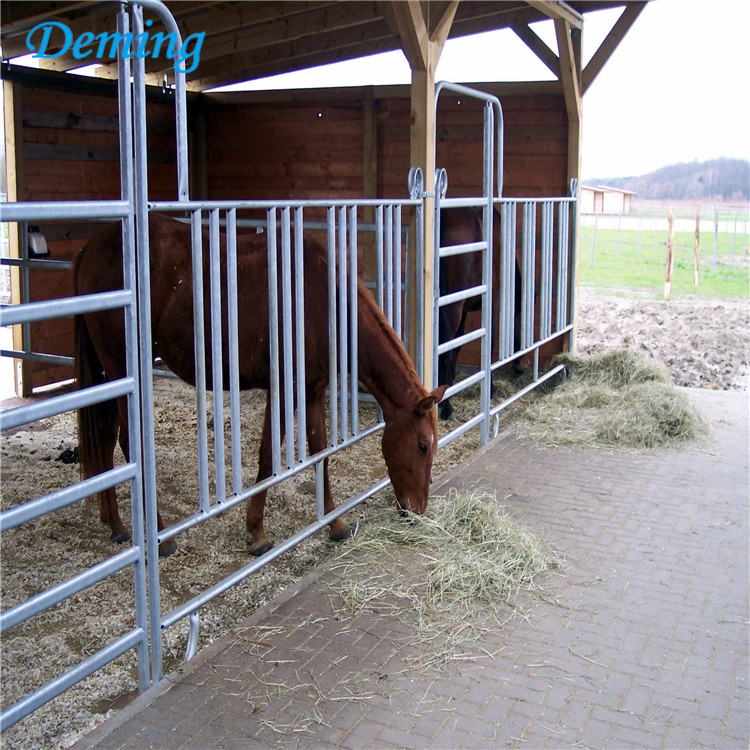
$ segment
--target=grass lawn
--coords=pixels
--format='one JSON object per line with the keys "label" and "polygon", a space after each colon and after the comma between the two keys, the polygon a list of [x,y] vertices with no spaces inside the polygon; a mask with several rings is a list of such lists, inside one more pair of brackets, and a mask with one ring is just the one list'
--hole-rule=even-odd
{"label": "grass lawn", "polygon": [[[619,231],[615,229],[597,229],[595,247],[593,227],[581,227],[579,250],[579,277],[581,282],[604,287],[637,289],[662,296],[667,258],[666,232],[660,232],[654,242],[654,231],[644,231],[635,231]],[[675,256],[672,283],[672,297],[688,294],[722,298],[750,296],[750,255],[745,250],[746,235],[719,234],[717,239],[716,262],[714,269],[714,236],[712,232],[702,232],[700,236],[700,268],[698,287],[694,283],[694,232],[675,232]]]}

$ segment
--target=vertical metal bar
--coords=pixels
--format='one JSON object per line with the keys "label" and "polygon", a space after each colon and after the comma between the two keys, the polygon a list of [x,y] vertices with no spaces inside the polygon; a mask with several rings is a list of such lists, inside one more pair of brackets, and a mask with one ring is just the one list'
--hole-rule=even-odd
{"label": "vertical metal bar", "polygon": [[401,206],[399,205],[394,207],[394,287],[395,291],[394,306],[394,321],[393,326],[399,337],[403,340],[402,315],[402,253],[401,230]]}
{"label": "vertical metal bar", "polygon": [[[570,251],[570,257],[569,264],[572,271],[569,286],[569,296],[570,300],[569,315],[569,321],[575,325],[577,323],[575,314],[576,308],[576,286],[574,277],[575,271],[578,267],[578,214],[579,202],[578,180],[573,178],[570,184],[570,196],[577,198],[571,205],[570,209],[572,214],[572,219],[569,245]],[[576,330],[574,328],[570,335],[570,350],[575,351],[576,342],[575,339]]]}
{"label": "vertical metal bar", "polygon": [[384,300],[384,259],[383,255],[384,251],[384,222],[383,205],[378,205],[376,211],[376,299],[381,310],[385,311]]}
{"label": "vertical metal bar", "polygon": [[434,229],[433,246],[430,250],[433,254],[433,280],[432,299],[431,303],[433,308],[432,323],[432,383],[424,385],[430,390],[441,384],[437,383],[439,375],[439,363],[438,348],[440,343],[439,338],[439,320],[440,310],[439,306],[440,290],[439,282],[441,266],[440,262],[441,208],[441,201],[443,197],[443,193],[439,186],[442,182],[442,175],[445,171],[441,169],[435,178],[434,217]]}
{"label": "vertical metal bar", "polygon": [[347,290],[347,253],[346,208],[341,206],[339,210],[338,261],[339,312],[338,330],[339,338],[339,387],[340,405],[339,409],[341,436],[344,441],[349,438],[349,389],[348,366],[348,320],[349,306]]}
{"label": "vertical metal bar", "polygon": [[[20,239],[20,247],[21,257],[24,262],[21,266],[21,303],[26,303],[30,302],[30,278],[28,265],[25,261],[29,261],[28,240],[28,222],[21,222],[19,227]],[[31,331],[29,322],[25,322],[21,324],[22,338],[22,350],[27,354],[31,354]]]}
{"label": "vertical metal bar", "polygon": [[281,297],[283,327],[281,337],[283,349],[283,392],[286,450],[286,467],[291,469],[295,462],[294,417],[294,402],[293,371],[292,298],[291,257],[291,212],[288,206],[281,209],[281,258],[282,278]]}
{"label": "vertical metal bar", "polygon": [[325,516],[324,503],[324,461],[322,460],[315,463],[316,489],[316,519],[320,520]]}
{"label": "vertical metal bar", "polygon": [[357,246],[357,207],[353,205],[350,209],[349,230],[349,296],[350,302],[349,331],[350,343],[349,347],[350,359],[351,399],[351,429],[353,437],[359,434],[359,390],[358,367],[358,269]]}
{"label": "vertical metal bar", "polygon": [[514,344],[513,329],[514,322],[515,278],[515,227],[516,211],[515,204],[503,202],[501,206],[501,262],[499,300],[500,307],[499,320],[499,332],[498,359],[503,361],[513,353]]}
{"label": "vertical metal bar", "polygon": [[[149,602],[149,626],[151,645],[151,680],[157,683],[163,675],[158,550],[153,414],[152,373],[152,344],[150,298],[148,210],[146,101],[145,88],[145,61],[136,57],[133,62],[133,112],[135,168],[135,224],[137,256],[140,381],[140,402],[143,498],[146,511]],[[142,9],[135,5],[132,9],[133,34],[137,37],[144,29]]]}
{"label": "vertical metal bar", "polygon": [[328,270],[328,329],[329,351],[329,399],[330,443],[332,447],[339,443],[338,420],[338,401],[337,374],[338,370],[337,361],[338,357],[337,344],[337,310],[336,297],[337,293],[336,276],[336,255],[335,206],[327,208],[327,248]]}
{"label": "vertical metal bar", "polygon": [[269,345],[269,364],[270,382],[269,387],[272,454],[272,472],[275,476],[280,473],[280,433],[281,429],[280,414],[280,376],[279,351],[278,296],[278,262],[277,241],[276,208],[268,208],[267,215],[268,287]]}
{"label": "vertical metal bar", "polygon": [[384,310],[388,323],[393,325],[393,206],[388,204],[385,208],[385,310]]}
{"label": "vertical metal bar", "polygon": [[205,367],[206,363],[205,346],[203,273],[202,224],[202,212],[198,210],[192,212],[191,233],[193,284],[193,319],[195,350],[196,413],[198,452],[199,500],[201,510],[205,512],[209,509],[209,487],[207,458],[208,452],[206,405],[206,376]]}
{"label": "vertical metal bar", "polygon": [[[425,359],[424,346],[424,320],[425,296],[424,273],[417,273],[415,281],[416,295],[416,319],[414,323],[416,334],[417,372],[420,378],[424,383],[424,363]],[[419,170],[416,177],[414,192],[421,200],[415,209],[415,269],[423,269],[425,260],[424,233],[424,211],[423,176]],[[406,309],[411,310],[411,300],[406,298]],[[407,277],[407,290],[410,289],[410,279]],[[433,252],[432,247],[428,251]]]}
{"label": "vertical metal bar", "polygon": [[540,292],[540,310],[539,339],[547,338],[551,333],[552,299],[552,262],[554,219],[554,204],[550,201],[543,201],[542,206],[542,230],[540,263],[541,267]]}
{"label": "vertical metal bar", "polygon": [[567,325],[567,303],[569,279],[568,280],[569,268],[568,262],[569,256],[569,203],[561,201],[558,205],[558,231],[557,254],[557,287],[556,310],[556,331],[562,330]]}
{"label": "vertical metal bar", "polygon": [[492,105],[487,101],[484,110],[484,161],[483,168],[484,182],[483,191],[485,202],[483,208],[483,232],[486,245],[482,253],[483,282],[485,290],[482,296],[482,326],[485,331],[480,344],[481,368],[484,373],[480,386],[480,409],[484,416],[480,429],[480,444],[484,445],[489,441],[490,420],[491,364],[492,332],[491,328],[492,292],[493,185],[494,119]]}
{"label": "vertical metal bar", "polygon": [[536,225],[536,202],[528,201],[523,204],[522,274],[522,324],[521,328],[522,348],[531,347],[534,337],[534,309],[535,255]]}
{"label": "vertical metal bar", "polygon": [[[138,345],[138,316],[135,302],[137,286],[137,263],[135,247],[135,221],[133,149],[133,120],[130,77],[130,60],[118,49],[118,105],[121,195],[130,205],[129,215],[123,222],[123,271],[124,287],[131,290],[133,302],[124,310],[126,338],[126,372],[135,382],[134,391],[128,398],[129,447],[130,461],[143,468],[142,444],[141,437],[142,430],[139,399],[140,387]],[[141,548],[142,553],[134,568],[135,614],[136,625],[148,634],[149,626],[149,613],[147,596],[143,491],[142,471],[138,471],[131,481],[131,500],[132,534],[135,544]],[[145,636],[137,647],[137,668],[139,689],[142,693],[149,687],[149,664],[148,640]],[[129,32],[129,16],[122,7],[117,16],[117,30],[123,37]]]}
{"label": "vertical metal bar", "polygon": [[232,492],[239,495],[243,489],[241,451],[241,438],[239,358],[238,292],[237,263],[236,209],[231,208],[226,212],[227,272],[227,305],[230,389],[230,419],[232,462]]}
{"label": "vertical metal bar", "polygon": [[211,357],[212,387],[214,411],[214,436],[216,501],[222,503],[226,498],[224,427],[223,400],[223,365],[221,309],[220,235],[219,230],[219,209],[212,209],[209,216],[210,312],[211,334]]}
{"label": "vertical metal bar", "polygon": [[303,209],[299,207],[295,209],[294,231],[295,297],[296,380],[298,425],[298,456],[300,461],[307,459],[306,429],[306,380],[305,357],[305,335],[304,260]]}

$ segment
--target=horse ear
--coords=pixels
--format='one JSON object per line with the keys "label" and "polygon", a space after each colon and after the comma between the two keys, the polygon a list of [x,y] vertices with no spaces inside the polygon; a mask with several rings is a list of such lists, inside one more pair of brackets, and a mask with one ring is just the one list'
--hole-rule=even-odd
{"label": "horse ear", "polygon": [[448,387],[446,384],[435,389],[427,396],[421,399],[417,404],[415,408],[416,415],[420,415],[425,413],[432,409],[434,405],[440,402],[443,398]]}

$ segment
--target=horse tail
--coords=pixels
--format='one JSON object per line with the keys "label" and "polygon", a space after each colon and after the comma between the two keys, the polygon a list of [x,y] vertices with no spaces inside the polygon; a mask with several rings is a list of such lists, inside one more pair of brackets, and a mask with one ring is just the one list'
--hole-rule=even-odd
{"label": "horse tail", "polygon": [[[77,415],[79,444],[78,449],[80,472],[84,480],[112,468],[113,456],[113,447],[118,431],[118,420],[117,403],[114,399],[80,408]],[[103,366],[86,323],[84,315],[75,315],[75,373],[77,386],[79,391],[108,381]],[[101,523],[109,523],[110,519],[109,506],[105,492],[98,494]],[[78,295],[78,271],[84,251],[76,256],[73,267],[74,293]],[[91,507],[96,500],[90,497],[87,501],[87,506]]]}

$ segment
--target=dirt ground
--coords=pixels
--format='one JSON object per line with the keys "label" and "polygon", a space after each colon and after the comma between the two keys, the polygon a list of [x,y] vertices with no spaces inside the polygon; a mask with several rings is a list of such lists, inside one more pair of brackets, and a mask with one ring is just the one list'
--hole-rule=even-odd
{"label": "dirt ground", "polygon": [[750,300],[720,300],[697,297],[679,298],[668,301],[646,298],[631,290],[624,291],[622,296],[603,295],[583,286],[580,292],[578,340],[579,353],[585,354],[603,346],[610,348],[626,347],[645,350],[667,366],[677,386],[716,388],[722,390],[748,390],[750,375]]}
{"label": "dirt ground", "polygon": [[[665,302],[640,298],[630,292],[621,296],[601,296],[583,288],[580,292],[579,351],[626,346],[645,349],[666,363],[678,385],[748,390],[750,352],[750,308],[747,302],[694,299]],[[6,634],[2,641],[2,701],[6,707],[133,627],[133,578],[129,570],[78,595]],[[5,533],[1,553],[3,610],[112,555],[114,547],[97,517],[80,503]],[[134,653],[130,652],[6,732],[3,738],[4,748],[67,747],[134,695],[137,687]],[[68,414],[2,435],[2,505],[4,509],[78,481],[78,465],[67,462],[77,443],[74,415]],[[158,379],[155,388],[157,485],[162,513],[170,523],[195,511],[197,489],[194,390],[172,379]],[[249,557],[242,505],[180,537],[178,553],[161,563],[162,612],[167,612],[248,562]],[[332,553],[334,546],[320,533],[201,610],[201,647],[209,643]],[[314,519],[315,490],[313,472],[304,472],[270,492],[266,516],[266,530],[277,542]],[[349,498],[386,474],[377,434],[331,461],[332,486],[335,498]],[[251,483],[255,473],[264,395],[259,393],[242,395],[242,460],[245,485]],[[475,430],[439,452],[434,474],[440,476],[479,444]],[[184,656],[187,632],[185,621],[165,631],[166,672],[176,667]],[[348,516],[352,526],[367,515],[368,508],[393,502],[387,490]],[[127,497],[120,495],[120,505],[127,525]]]}

